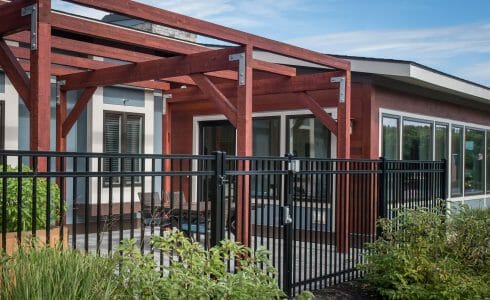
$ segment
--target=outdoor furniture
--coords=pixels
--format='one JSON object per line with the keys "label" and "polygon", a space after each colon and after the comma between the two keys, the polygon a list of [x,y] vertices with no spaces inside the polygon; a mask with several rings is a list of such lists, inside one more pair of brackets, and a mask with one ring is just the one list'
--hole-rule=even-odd
{"label": "outdoor furniture", "polygon": [[162,203],[160,198],[160,194],[158,192],[153,193],[153,210],[151,205],[152,199],[152,192],[144,193],[139,192],[138,195],[141,205],[142,223],[146,226],[155,225],[170,228],[171,226],[170,218],[169,217],[162,207]]}
{"label": "outdoor furniture", "polygon": [[168,201],[164,201],[164,209],[172,220],[173,225],[177,225],[176,227],[185,232],[204,234],[206,233],[206,228],[210,229],[210,221],[211,203],[210,201],[206,202],[189,203],[183,193],[179,192],[168,192],[164,194]]}

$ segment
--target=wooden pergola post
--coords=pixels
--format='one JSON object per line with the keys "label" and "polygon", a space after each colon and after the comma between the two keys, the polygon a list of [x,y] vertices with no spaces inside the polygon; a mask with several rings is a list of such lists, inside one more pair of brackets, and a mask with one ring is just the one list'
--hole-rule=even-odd
{"label": "wooden pergola post", "polygon": [[[30,114],[30,150],[37,151],[50,151],[50,126],[51,116],[50,101],[51,97],[50,93],[51,65],[51,26],[49,22],[49,16],[51,12],[51,0],[36,0],[37,8],[31,13],[37,13],[38,23],[31,26],[37,26],[37,42],[35,46],[31,44],[30,63],[30,101],[31,105]],[[38,161],[38,171],[45,171],[47,166],[45,159]]]}
{"label": "wooden pergola post", "polygon": [[[240,61],[239,72],[237,98],[237,156],[253,156],[253,148],[252,104],[253,86],[253,69],[250,62],[253,60],[253,47],[247,44],[244,49],[243,57],[239,58],[245,60],[244,62]],[[236,205],[237,209],[237,238],[244,246],[250,246],[249,236],[250,210],[250,177],[244,175],[237,185],[238,197]],[[250,169],[249,161],[245,160],[243,165],[239,166],[245,171]]]}

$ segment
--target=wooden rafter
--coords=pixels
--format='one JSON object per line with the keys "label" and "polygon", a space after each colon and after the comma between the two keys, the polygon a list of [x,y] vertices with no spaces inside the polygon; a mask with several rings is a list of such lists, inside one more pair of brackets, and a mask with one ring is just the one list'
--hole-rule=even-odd
{"label": "wooden rafter", "polygon": [[315,117],[319,119],[322,124],[333,134],[336,136],[338,135],[337,123],[318,103],[309,93],[305,92],[297,94],[298,99],[313,113]]}
{"label": "wooden rafter", "polygon": [[275,53],[308,61],[344,70],[350,70],[350,63],[347,61],[295,46],[258,36],[205,21],[186,16],[133,1],[127,0],[107,0],[103,1],[93,0],[67,0],[67,1],[112,12],[157,24],[168,26],[190,32],[242,45],[250,44],[254,47]]}
{"label": "wooden rafter", "polygon": [[29,15],[25,16],[21,16],[21,9],[34,3],[34,1],[30,0],[18,0],[13,2],[7,3],[1,6],[0,13],[0,36],[2,36],[16,32],[24,30],[29,28],[31,19]]}
{"label": "wooden rafter", "polygon": [[[338,89],[338,84],[332,83],[329,80],[344,73],[335,70],[334,72],[326,72],[313,74],[301,75],[289,78],[279,78],[256,80],[253,83],[253,95],[265,95],[300,92],[330,89]],[[202,100],[207,99],[207,95],[197,88],[195,87],[189,87],[186,89],[172,89],[167,92],[172,95],[172,102],[178,102]],[[236,84],[218,84],[217,87],[226,97],[233,98],[237,96],[236,88]]]}
{"label": "wooden rafter", "polygon": [[66,137],[76,121],[77,121],[80,115],[97,89],[96,87],[86,87],[83,91],[70,113],[66,118],[62,125],[62,137],[66,139]]}
{"label": "wooden rafter", "polygon": [[202,74],[194,74],[190,76],[195,83],[196,83],[203,93],[204,93],[211,99],[221,112],[225,115],[232,125],[236,128],[237,126],[237,112],[236,108],[222,93],[214,84],[209,78]]}
{"label": "wooden rafter", "polygon": [[77,89],[92,86],[101,86],[125,83],[160,78],[179,76],[190,74],[235,69],[237,68],[237,62],[229,60],[229,55],[236,53],[242,49],[241,47],[229,48],[180,56],[166,58],[127,65],[121,65],[97,70],[93,71],[62,76],[61,79],[66,81],[64,88],[68,90]]}
{"label": "wooden rafter", "polygon": [[22,97],[27,108],[30,110],[30,98],[29,94],[30,86],[30,81],[28,77],[21,64],[19,63],[9,47],[2,38],[0,41],[0,65],[3,69],[14,86],[21,97]]}

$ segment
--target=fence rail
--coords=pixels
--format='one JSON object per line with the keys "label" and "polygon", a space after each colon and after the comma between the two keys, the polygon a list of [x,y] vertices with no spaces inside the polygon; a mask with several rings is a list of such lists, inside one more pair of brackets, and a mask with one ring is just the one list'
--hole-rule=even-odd
{"label": "fence rail", "polygon": [[[47,243],[61,242],[70,247],[100,254],[111,253],[122,239],[135,238],[141,246],[141,252],[153,252],[148,239],[153,235],[162,235],[165,231],[178,228],[207,248],[224,239],[238,240],[254,249],[265,246],[270,252],[270,259],[278,271],[276,276],[279,284],[290,297],[305,289],[313,290],[361,276],[355,265],[362,261],[366,243],[376,239],[376,220],[381,217],[392,218],[400,207],[434,207],[440,199],[446,199],[447,162],[443,161],[346,160],[285,157],[234,157],[218,151],[212,155],[176,155],[36,152],[26,151],[0,151],[1,247],[8,252],[28,237],[33,236]],[[153,253],[162,265],[168,261],[161,253]]]}

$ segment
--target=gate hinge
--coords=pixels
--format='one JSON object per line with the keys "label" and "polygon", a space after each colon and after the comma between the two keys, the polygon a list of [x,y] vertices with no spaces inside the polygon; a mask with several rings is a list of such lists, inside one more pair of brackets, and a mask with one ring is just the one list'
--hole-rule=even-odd
{"label": "gate hinge", "polygon": [[236,53],[238,54],[233,54],[229,55],[229,60],[232,61],[239,61],[238,80],[238,84],[241,86],[245,85],[246,75],[245,73],[246,63],[245,53]]}
{"label": "gate hinge", "polygon": [[21,9],[21,16],[25,16],[29,15],[31,16],[30,37],[30,49],[33,50],[37,50],[38,45],[37,41],[38,31],[38,21],[37,4],[32,4]]}
{"label": "gate hinge", "polygon": [[339,102],[341,103],[345,103],[345,95],[346,83],[345,85],[346,80],[345,77],[335,77],[331,78],[331,83],[339,83]]}

